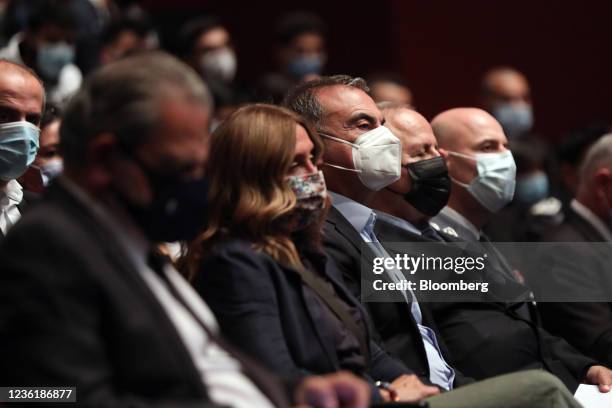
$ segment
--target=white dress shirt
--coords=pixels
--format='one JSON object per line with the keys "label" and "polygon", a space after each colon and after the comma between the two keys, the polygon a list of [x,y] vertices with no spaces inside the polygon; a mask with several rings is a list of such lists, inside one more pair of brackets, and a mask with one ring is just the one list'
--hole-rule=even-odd
{"label": "white dress shirt", "polygon": [[[91,199],[84,191],[64,177],[60,177],[60,182],[91,210],[101,223],[111,231],[125,251],[141,276],[168,315],[193,360],[195,366],[199,372],[208,394],[212,401],[221,405],[237,408],[250,408],[254,407],[273,408],[272,404],[268,399],[241,370],[240,363],[231,356],[216,343],[210,340],[206,332],[187,309],[172,294],[163,280],[147,265],[147,258],[151,246],[139,229],[129,220],[115,216],[105,207]],[[169,280],[183,299],[213,333],[219,333],[219,328],[213,313],[198,294],[169,262],[164,271]],[[222,273],[222,271],[209,271],[213,273]]]}
{"label": "white dress shirt", "polygon": [[15,180],[11,180],[3,189],[0,189],[0,230],[2,235],[6,235],[9,229],[20,219],[21,215],[17,206],[20,204],[23,198],[23,193],[21,185]]}

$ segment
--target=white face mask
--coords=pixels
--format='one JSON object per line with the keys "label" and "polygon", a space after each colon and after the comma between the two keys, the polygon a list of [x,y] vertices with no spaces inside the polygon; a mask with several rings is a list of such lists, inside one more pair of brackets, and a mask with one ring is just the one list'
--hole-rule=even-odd
{"label": "white face mask", "polygon": [[472,195],[477,200],[489,211],[495,213],[512,201],[514,195],[516,179],[516,167],[511,151],[507,150],[500,153],[483,153],[472,156],[450,151],[449,155],[465,158],[476,161],[478,174],[469,184],[462,183],[453,178],[455,183],[467,189]]}
{"label": "white face mask", "polygon": [[212,77],[212,79],[220,79],[224,81],[229,82],[233,80],[235,76],[237,68],[237,60],[234,52],[231,48],[225,47],[219,49],[213,50],[206,53],[201,57],[200,66],[203,72]]}
{"label": "white face mask", "polygon": [[63,169],[63,159],[55,159],[39,166],[40,174],[41,172],[42,181],[44,186],[48,186],[51,181],[62,173]]}
{"label": "white face mask", "polygon": [[352,153],[354,169],[347,168],[340,166],[326,163],[326,165],[344,170],[357,172],[360,180],[368,189],[377,191],[389,185],[398,180],[401,176],[401,158],[402,146],[400,141],[389,129],[384,126],[380,126],[362,134],[353,143],[327,134],[319,133],[322,137],[352,146]]}

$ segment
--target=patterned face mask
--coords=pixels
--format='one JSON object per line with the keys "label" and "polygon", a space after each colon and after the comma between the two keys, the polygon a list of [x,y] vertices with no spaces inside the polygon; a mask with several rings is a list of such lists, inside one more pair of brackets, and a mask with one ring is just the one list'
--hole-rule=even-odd
{"label": "patterned face mask", "polygon": [[322,171],[318,171],[310,174],[289,176],[287,179],[289,185],[296,196],[297,200],[296,205],[289,217],[292,228],[294,231],[301,230],[309,226],[314,222],[319,219],[321,213],[325,207],[325,203],[327,195],[326,185]]}

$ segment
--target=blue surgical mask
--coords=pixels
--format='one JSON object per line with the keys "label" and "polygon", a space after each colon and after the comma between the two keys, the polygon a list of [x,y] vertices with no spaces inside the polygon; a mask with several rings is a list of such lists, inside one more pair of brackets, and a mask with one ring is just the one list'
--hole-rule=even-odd
{"label": "blue surgical mask", "polygon": [[547,197],[549,193],[549,183],[547,175],[543,171],[538,171],[530,175],[523,177],[517,179],[515,196],[517,201],[522,204],[529,205],[537,202]]}
{"label": "blue surgical mask", "polygon": [[290,61],[288,68],[290,75],[297,79],[302,79],[309,75],[317,75],[321,73],[323,67],[324,61],[323,57],[317,56],[299,56]]}
{"label": "blue surgical mask", "polygon": [[65,66],[72,63],[75,57],[75,50],[74,46],[61,42],[62,43],[46,44],[39,46],[37,53],[37,66],[40,73],[45,79],[56,80],[58,79],[61,71]]}
{"label": "blue surgical mask", "polygon": [[524,135],[531,130],[534,121],[532,107],[527,104],[516,104],[507,102],[497,105],[493,110],[493,115],[499,122],[508,138],[516,138]]}
{"label": "blue surgical mask", "polygon": [[453,178],[453,182],[467,189],[475,199],[479,202],[489,211],[493,213],[497,212],[506,205],[513,199],[516,180],[516,167],[511,151],[507,150],[500,153],[483,153],[472,156],[450,151],[450,155],[461,157],[476,161],[478,174],[468,185]]}
{"label": "blue surgical mask", "polygon": [[35,159],[39,144],[40,129],[31,123],[24,121],[14,122],[0,124],[0,180],[9,181],[17,178],[24,174],[27,169]]}

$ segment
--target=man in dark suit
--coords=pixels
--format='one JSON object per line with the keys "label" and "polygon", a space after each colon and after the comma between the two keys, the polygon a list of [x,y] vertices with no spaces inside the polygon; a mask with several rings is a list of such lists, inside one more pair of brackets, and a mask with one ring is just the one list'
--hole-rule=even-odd
{"label": "man in dark suit", "polygon": [[[333,204],[325,224],[324,245],[327,253],[336,263],[343,275],[345,283],[355,296],[361,298],[364,279],[361,274],[362,261],[369,268],[375,258],[390,256],[377,238],[376,225],[378,216],[369,206],[375,193],[401,179],[403,163],[402,142],[384,125],[384,117],[370,96],[364,80],[345,76],[333,76],[307,82],[294,88],[283,103],[314,124],[325,142],[324,173]],[[450,359],[434,328],[429,326],[432,321],[411,292],[407,290],[397,294],[396,302],[366,303],[366,309],[386,347],[419,375],[423,382],[433,383],[447,390],[471,382],[453,367]],[[432,405],[440,397],[449,398],[457,406],[487,406],[487,400],[496,407],[511,406],[517,402],[501,396],[509,389],[497,386],[496,379],[471,384],[430,399]],[[508,386],[521,377],[532,376],[534,372],[506,376],[502,382]],[[397,277],[394,270],[386,269],[384,279],[391,282]],[[539,398],[528,396],[528,405],[534,407],[540,404]],[[440,166],[436,160],[436,170]]]}
{"label": "man in dark suit", "polygon": [[565,219],[562,224],[548,231],[543,238],[544,242],[569,242],[573,244],[561,244],[548,250],[541,263],[549,267],[548,272],[534,289],[537,299],[541,296],[549,300],[561,297],[567,300],[562,302],[539,302],[538,307],[542,316],[543,325],[552,333],[562,336],[580,350],[607,365],[612,367],[612,277],[610,272],[612,245],[611,217],[612,191],[612,133],[600,138],[588,151],[583,162],[576,196],[570,203]]}
{"label": "man in dark suit", "polygon": [[44,107],[44,88],[42,82],[34,72],[25,66],[16,63],[0,60],[0,243],[8,231],[20,218],[26,205],[23,187],[15,180],[25,173],[34,160],[38,149],[40,132],[39,127]]}
{"label": "man in dark suit", "polygon": [[[434,309],[435,318],[448,345],[463,371],[479,378],[524,368],[545,368],[559,377],[572,391],[580,381],[599,385],[601,391],[607,392],[612,381],[612,371],[573,348],[563,339],[553,336],[538,326],[529,309],[530,297],[527,289],[524,301],[508,302],[448,303]],[[442,154],[446,159],[450,176],[454,183],[448,205],[432,221],[432,226],[450,238],[470,242],[481,247],[481,253],[487,253],[490,259],[488,273],[498,274],[519,284],[516,274],[502,255],[481,232],[482,227],[492,215],[510,201],[513,195],[516,169],[511,153],[507,148],[507,140],[499,123],[483,110],[470,108],[458,108],[441,113],[431,122]]]}
{"label": "man in dark suit", "polygon": [[[0,356],[0,384],[7,386],[76,386],[77,401],[83,406],[134,407],[218,407],[287,407],[288,397],[275,378],[236,351],[219,336],[217,322],[207,306],[180,275],[155,249],[158,242],[189,239],[199,232],[206,209],[207,186],[204,174],[211,103],[208,91],[193,71],[169,55],[155,53],[129,58],[103,68],[93,74],[69,106],[61,130],[61,144],[65,161],[66,174],[48,191],[48,195],[15,226],[0,247]],[[296,402],[322,406],[337,403],[341,395],[351,407],[365,407],[369,398],[366,386],[349,374],[334,374],[328,377],[313,377],[297,385]]]}

